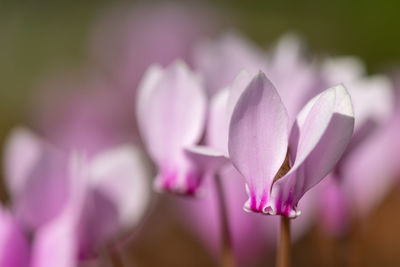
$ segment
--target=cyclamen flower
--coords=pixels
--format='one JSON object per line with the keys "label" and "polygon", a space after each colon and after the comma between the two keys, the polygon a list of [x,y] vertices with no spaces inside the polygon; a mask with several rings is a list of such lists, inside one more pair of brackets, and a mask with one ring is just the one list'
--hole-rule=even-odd
{"label": "cyclamen flower", "polygon": [[322,74],[327,83],[331,85],[341,81],[348,87],[354,107],[355,115],[355,127],[353,136],[341,159],[318,190],[319,195],[320,213],[325,229],[331,234],[342,234],[346,231],[352,216],[365,216],[375,207],[379,204],[391,187],[396,166],[393,145],[394,136],[391,118],[394,112],[394,95],[393,86],[387,77],[380,75],[367,76],[364,65],[358,58],[350,57],[339,57],[325,60],[321,67]]}
{"label": "cyclamen flower", "polygon": [[[76,156],[66,157],[63,153],[25,129],[16,129],[6,143],[5,158],[6,182],[11,194],[12,206],[12,212],[0,217],[4,224],[10,225],[11,234],[15,232],[22,235],[23,244],[17,247],[27,247],[29,258],[25,260],[32,267],[62,266],[69,267],[76,266],[79,260],[83,260],[90,256],[96,256],[97,250],[100,246],[104,246],[118,231],[136,224],[141,217],[147,205],[149,198],[147,187],[147,175],[143,155],[137,150],[129,146],[123,146],[100,153],[89,160],[82,156]],[[0,263],[6,252],[7,248],[0,246]],[[32,242],[28,242],[28,236],[33,236]],[[14,255],[23,254],[15,250]]]}
{"label": "cyclamen flower", "polygon": [[204,174],[204,170],[195,164],[185,151],[190,147],[198,143],[203,133],[206,113],[206,98],[200,78],[194,73],[190,71],[183,62],[177,61],[164,70],[157,66],[151,67],[146,74],[139,88],[137,108],[137,114],[140,133],[151,157],[157,165],[158,173],[155,183],[156,189],[191,195],[196,193]]}
{"label": "cyclamen flower", "polygon": [[297,208],[298,202],[305,193],[327,175],[339,159],[346,147],[352,135],[354,124],[354,118],[352,105],[350,97],[345,88],[341,85],[336,86],[326,90],[309,101],[300,112],[297,117],[296,121],[289,132],[289,120],[286,109],[273,85],[261,71],[250,83],[240,97],[235,107],[230,121],[228,146],[230,159],[233,164],[246,179],[249,198],[245,205],[245,210],[274,215],[281,215],[294,218],[300,214]]}

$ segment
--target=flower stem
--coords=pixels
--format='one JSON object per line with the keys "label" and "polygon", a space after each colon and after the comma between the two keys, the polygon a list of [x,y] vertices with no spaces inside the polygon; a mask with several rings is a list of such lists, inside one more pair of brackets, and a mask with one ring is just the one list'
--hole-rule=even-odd
{"label": "flower stem", "polygon": [[290,220],[288,217],[282,216],[281,215],[280,232],[279,241],[279,245],[277,253],[277,267],[290,267],[291,248],[290,231]]}
{"label": "flower stem", "polygon": [[225,200],[225,196],[220,176],[216,173],[215,178],[219,208],[220,218],[221,240],[222,245],[221,264],[222,267],[235,267],[232,248],[232,244],[230,232],[227,212],[227,208]]}

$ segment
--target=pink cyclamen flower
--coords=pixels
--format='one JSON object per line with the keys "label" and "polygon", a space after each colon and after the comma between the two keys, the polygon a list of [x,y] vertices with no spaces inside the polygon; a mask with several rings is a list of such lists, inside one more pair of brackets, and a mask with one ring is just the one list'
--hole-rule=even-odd
{"label": "pink cyclamen flower", "polygon": [[326,90],[309,101],[300,112],[293,126],[289,128],[289,120],[286,109],[273,85],[261,71],[250,83],[240,97],[234,109],[230,122],[228,147],[230,160],[246,180],[249,199],[245,204],[245,210],[280,216],[295,217],[300,213],[297,209],[298,202],[305,193],[327,175],[339,159],[346,147],[352,135],[354,124],[354,118],[352,105],[350,97],[345,88],[341,85],[336,86]]}
{"label": "pink cyclamen flower", "polygon": [[137,109],[137,118],[141,135],[148,151],[158,168],[158,174],[154,184],[158,190],[162,190],[191,195],[196,193],[204,173],[187,155],[186,149],[198,143],[203,133],[206,113],[206,98],[200,78],[194,73],[181,61],[177,61],[165,69],[156,66],[150,67],[139,87]]}
{"label": "pink cyclamen flower", "polygon": [[320,196],[320,211],[323,218],[323,225],[330,234],[344,234],[352,216],[365,216],[379,204],[390,189],[393,182],[392,178],[396,164],[393,156],[393,142],[394,138],[391,118],[394,111],[394,95],[393,86],[388,78],[383,75],[377,75],[367,76],[363,62],[357,58],[348,56],[326,59],[321,66],[321,72],[328,85],[332,85],[341,80],[349,90],[354,107],[355,119],[355,124],[353,137],[340,160],[322,186],[318,189]]}
{"label": "pink cyclamen flower", "polygon": [[[98,154],[89,159],[72,152],[69,158],[63,153],[25,129],[19,128],[14,131],[6,142],[5,157],[6,184],[11,194],[12,206],[12,220],[8,218],[23,235],[35,237],[29,246],[31,267],[64,266],[68,267],[76,266],[79,260],[95,255],[98,248],[107,242],[120,231],[137,224],[144,212],[149,200],[146,163],[142,153],[137,149],[129,145],[116,147]],[[4,251],[0,246],[0,258]]]}

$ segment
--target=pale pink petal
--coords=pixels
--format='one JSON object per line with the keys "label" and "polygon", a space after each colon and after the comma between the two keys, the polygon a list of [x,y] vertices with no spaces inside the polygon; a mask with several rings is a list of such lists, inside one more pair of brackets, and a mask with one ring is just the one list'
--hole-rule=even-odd
{"label": "pale pink petal", "polygon": [[328,174],[340,158],[350,140],[354,126],[354,119],[353,110],[350,97],[346,90],[343,86],[339,85],[325,91],[310,101],[300,113],[292,130],[289,149],[290,155],[290,159],[293,164],[291,169],[288,174],[280,179],[274,184],[272,193],[274,199],[271,213],[294,217],[299,214],[296,208],[298,202],[305,192],[315,185]]}
{"label": "pale pink petal", "polygon": [[[128,145],[124,145],[105,151],[92,159],[91,166],[91,173],[89,181],[89,187],[96,190],[109,199],[116,208],[118,212],[118,218],[121,227],[128,227],[136,225],[142,217],[150,200],[150,168],[149,163],[142,151],[134,146]],[[97,218],[100,222],[105,218]]]}
{"label": "pale pink petal", "polygon": [[78,155],[71,155],[67,172],[68,180],[69,194],[65,205],[60,215],[41,227],[35,234],[32,247],[31,267],[50,267],[54,266],[67,267],[72,267],[77,266],[79,247],[79,242],[77,230],[79,219],[82,213],[83,202],[86,194],[86,181],[88,177],[88,168],[87,161],[82,157]]}
{"label": "pale pink petal", "polygon": [[351,96],[354,107],[354,112],[356,117],[355,126],[355,131],[357,131],[365,124],[369,121],[378,124],[386,121],[394,110],[394,99],[395,99],[393,87],[389,79],[382,75],[377,75],[353,81],[348,83],[349,92]]}
{"label": "pale pink petal", "polygon": [[29,254],[28,240],[24,236],[22,231],[16,222],[8,212],[0,208],[0,266],[9,267],[28,267],[29,261]]}
{"label": "pale pink petal", "polygon": [[361,78],[365,75],[366,69],[364,64],[360,58],[349,56],[345,56],[343,57],[329,58],[324,61],[321,67],[322,74],[328,82],[330,87],[340,83],[344,83],[348,87],[348,83],[352,82]]}
{"label": "pale pink petal", "polygon": [[27,130],[21,129],[17,129],[11,136],[6,149],[6,169],[7,179],[12,195],[13,204],[16,216],[21,223],[30,230],[40,226],[59,214],[65,203],[66,198],[68,194],[67,177],[67,161],[60,152]]}
{"label": "pale pink petal", "polygon": [[206,88],[209,96],[213,95],[217,91],[230,85],[234,79],[241,70],[245,69],[251,73],[256,73],[260,70],[265,70],[265,61],[263,53],[251,43],[240,35],[233,33],[228,33],[217,40],[200,43],[195,47],[194,54],[194,66],[204,75],[206,83]]}
{"label": "pale pink petal", "polygon": [[[183,62],[178,61],[169,66],[164,72],[162,76],[151,91],[150,95],[146,96],[146,101],[141,104],[145,107],[138,115],[139,122],[144,122],[140,128],[141,133],[148,150],[152,158],[160,165],[167,164],[180,154],[182,148],[196,143],[202,135],[205,120],[206,106],[206,100],[200,80],[195,74],[191,72]],[[146,86],[138,90],[147,90]]]}
{"label": "pale pink petal", "polygon": [[275,176],[283,163],[287,152],[288,138],[288,119],[286,111],[275,88],[261,71],[251,82],[239,99],[235,108],[230,122],[229,137],[229,153],[231,161],[234,165],[245,178],[248,186],[250,200],[245,204],[245,209],[262,212],[266,206],[270,196],[270,189]]}
{"label": "pale pink petal", "polygon": [[186,149],[186,153],[190,159],[191,159],[202,169],[206,172],[212,173],[216,171],[221,167],[229,162],[229,161],[226,155],[220,151],[209,147],[203,146],[194,146]]}
{"label": "pale pink petal", "polygon": [[43,227],[37,232],[33,244],[31,267],[51,267],[55,266],[64,267],[73,267],[77,266],[78,257],[78,242],[76,234],[74,231],[74,225],[68,221],[60,220],[62,221],[55,221]]}
{"label": "pale pink petal", "polygon": [[380,204],[391,190],[396,182],[394,179],[399,172],[399,159],[398,154],[400,150],[399,143],[395,140],[398,140],[398,134],[399,120],[396,118],[387,122],[370,135],[364,144],[355,148],[352,152],[346,159],[342,166],[343,184],[343,190],[349,198],[351,202],[352,211],[359,216],[368,216],[374,209],[378,208]]}
{"label": "pale pink petal", "polygon": [[136,110],[139,127],[141,127],[144,131],[145,127],[145,121],[147,117],[146,114],[147,109],[148,97],[151,96],[152,91],[163,76],[163,69],[158,65],[151,65],[148,69],[144,75],[138,88],[140,88],[137,93],[136,97],[137,101],[136,106]]}
{"label": "pale pink petal", "polygon": [[206,145],[218,150],[227,155],[228,153],[227,149],[228,145],[228,136],[229,122],[227,114],[227,104],[230,92],[229,87],[221,90],[212,97],[210,104],[209,111],[209,115],[207,123],[207,127],[206,131],[205,140]]}
{"label": "pale pink petal", "polygon": [[282,101],[288,111],[289,121],[291,125],[294,121],[298,113],[306,102],[312,97],[319,93],[321,88],[327,88],[322,82],[315,65],[311,60],[306,57],[303,41],[297,36],[293,34],[286,34],[279,39],[272,52],[269,58],[266,72],[278,91]]}
{"label": "pale pink petal", "polygon": [[5,144],[4,157],[5,181],[9,191],[13,197],[19,196],[24,189],[25,186],[32,170],[39,160],[43,151],[43,142],[28,130],[24,128],[16,128],[11,133]]}

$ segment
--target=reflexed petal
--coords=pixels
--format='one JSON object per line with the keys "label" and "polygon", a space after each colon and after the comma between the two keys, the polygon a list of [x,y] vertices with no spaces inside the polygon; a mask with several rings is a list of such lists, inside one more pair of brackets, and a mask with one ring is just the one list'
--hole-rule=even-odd
{"label": "reflexed petal", "polygon": [[64,267],[73,267],[77,266],[78,253],[78,242],[76,233],[74,231],[74,224],[69,220],[63,218],[62,220],[56,220],[40,229],[37,233],[33,244],[32,259],[31,267],[51,267],[55,266]]}
{"label": "reflexed petal", "polygon": [[210,173],[214,172],[222,166],[228,163],[229,161],[226,155],[218,150],[213,149],[209,147],[201,146],[196,146],[192,147],[188,147],[185,151],[189,158],[196,162],[198,166],[206,172],[210,172]]}
{"label": "reflexed petal", "polygon": [[161,79],[163,74],[163,69],[158,65],[151,65],[148,69],[144,75],[140,84],[139,85],[137,95],[137,103],[136,108],[137,116],[139,127],[144,130],[145,128],[145,121],[147,118],[146,112],[147,108],[148,99],[151,95],[152,91]]}
{"label": "reflexed petal", "polygon": [[287,152],[288,134],[288,119],[286,110],[282,103],[278,94],[271,83],[261,71],[251,82],[239,99],[234,111],[230,122],[229,137],[229,154],[233,164],[246,179],[248,186],[250,199],[245,208],[254,211],[262,212],[266,205],[269,198],[271,185],[277,172],[283,163]]}
{"label": "reflexed petal", "polygon": [[238,34],[230,33],[223,36],[218,40],[214,42],[209,41],[209,42],[200,43],[194,50],[194,66],[204,75],[205,79],[207,92],[210,97],[221,89],[230,85],[236,76],[241,70],[245,69],[251,73],[255,73],[260,70],[265,70],[265,56],[260,50],[247,40]]}
{"label": "reflexed petal", "polygon": [[27,130],[21,129],[17,129],[13,134],[8,142],[6,150],[6,173],[8,177],[7,181],[11,192],[17,219],[26,227],[30,229],[36,228],[57,216],[63,207],[68,193],[67,168],[68,162],[57,150],[34,135]]}
{"label": "reflexed petal", "polygon": [[69,192],[68,197],[61,213],[51,221],[41,227],[36,233],[33,242],[31,261],[31,267],[50,267],[54,266],[67,267],[73,267],[77,265],[78,253],[78,245],[77,224],[82,213],[83,202],[86,195],[86,182],[88,178],[88,167],[86,159],[80,155],[73,154],[70,158],[67,172]]}
{"label": "reflexed petal", "polygon": [[39,160],[43,151],[42,142],[35,135],[25,128],[17,128],[13,130],[5,144],[4,159],[5,157],[4,164],[6,182],[9,191],[14,198],[21,194],[26,184],[32,170]]}
{"label": "reflexed petal", "polygon": [[142,104],[138,116],[142,116],[138,120],[143,123],[140,128],[141,133],[148,150],[152,158],[160,165],[168,165],[171,160],[173,161],[181,152],[182,147],[193,145],[198,141],[202,134],[205,120],[206,106],[206,99],[199,78],[186,67],[183,62],[178,61],[171,65],[164,71],[163,75]]}
{"label": "reflexed petal", "polygon": [[8,212],[5,211],[0,208],[0,266],[9,267],[28,267],[29,259],[29,251],[28,242],[23,235],[21,230],[18,225]]}
{"label": "reflexed petal", "polygon": [[356,117],[355,124],[355,131],[359,130],[368,120],[378,124],[387,120],[394,109],[394,100],[395,98],[392,84],[388,78],[382,75],[376,75],[352,82],[350,82],[348,86],[350,95],[352,96],[352,100],[354,107],[354,112]]}
{"label": "reflexed petal", "polygon": [[218,150],[223,153],[227,155],[228,153],[228,138],[229,120],[227,114],[227,104],[230,92],[229,88],[225,88],[214,95],[211,100],[209,113],[209,117],[207,125],[205,140],[206,145]]}
{"label": "reflexed petal", "polygon": [[[344,83],[347,86],[349,86],[348,82],[349,83],[359,79],[364,76],[366,72],[364,63],[358,58],[349,56],[345,56],[347,57],[342,57],[330,58],[324,61],[321,67],[321,71],[323,76],[327,79],[329,86],[333,86],[340,83]],[[351,90],[350,86],[348,90]]]}
{"label": "reflexed petal", "polygon": [[[91,165],[91,173],[89,183],[90,187],[96,190],[110,200],[117,210],[120,223],[124,228],[135,225],[141,218],[150,199],[150,181],[149,164],[141,150],[133,146],[125,145],[103,152],[93,159]],[[101,221],[105,218],[96,218]]]}
{"label": "reflexed petal", "polygon": [[303,195],[307,191],[325,177],[337,162],[344,151],[351,137],[354,126],[354,119],[353,110],[350,97],[346,90],[343,86],[339,85],[325,91],[310,101],[300,113],[292,130],[289,149],[291,162],[294,162],[292,168],[288,174],[280,179],[274,184],[272,193],[275,202],[272,205],[273,213],[282,214],[286,216],[293,217],[297,216],[296,207],[298,202]]}

